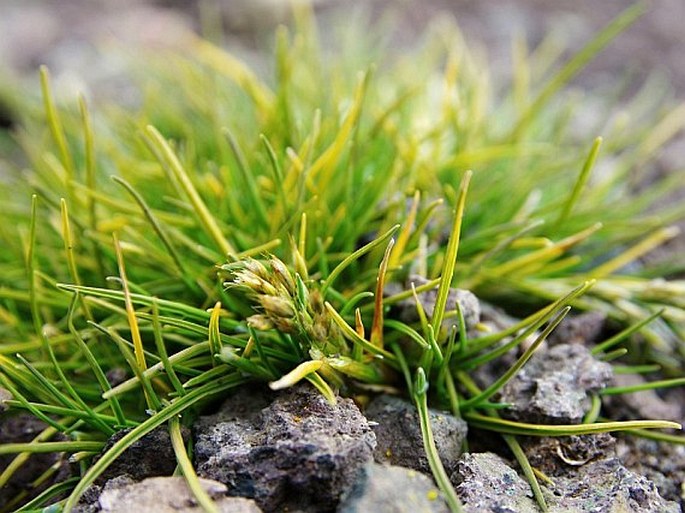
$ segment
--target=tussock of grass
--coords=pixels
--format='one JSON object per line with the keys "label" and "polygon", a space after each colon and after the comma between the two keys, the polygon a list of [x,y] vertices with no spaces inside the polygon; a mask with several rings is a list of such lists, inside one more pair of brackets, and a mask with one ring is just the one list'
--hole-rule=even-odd
{"label": "tussock of grass", "polygon": [[[648,158],[683,125],[683,117],[660,110],[626,130],[616,122],[579,137],[569,130],[568,112],[581,108],[562,89],[595,54],[640,14],[640,6],[628,10],[567,63],[541,67],[518,51],[515,90],[493,95],[485,67],[468,52],[454,26],[439,25],[413,55],[401,59],[388,52],[372,66],[365,51],[339,51],[340,59],[322,59],[311,19],[301,14],[294,34],[282,29],[278,34],[273,77],[267,81],[230,55],[202,40],[191,40],[187,53],[140,59],[142,103],[134,113],[111,105],[88,108],[85,101],[56,106],[47,69],[40,70],[44,109],[40,115],[28,98],[16,100],[25,116],[15,138],[31,164],[0,190],[0,337],[0,382],[13,395],[9,408],[28,411],[51,425],[38,443],[0,447],[19,455],[0,479],[4,483],[31,452],[55,450],[90,454],[116,429],[133,428],[93,465],[85,455],[81,480],[51,488],[30,504],[39,508],[65,487],[74,487],[63,506],[68,511],[97,476],[132,442],[168,422],[182,471],[208,509],[179,434],[179,422],[188,423],[199,406],[252,380],[267,380],[275,390],[307,379],[333,402],[337,390],[350,394],[363,385],[405,386],[419,409],[430,465],[453,510],[460,506],[434,450],[427,415],[428,402],[447,408],[476,426],[504,434],[544,507],[539,485],[514,435],[556,435],[679,427],[666,421],[597,422],[598,408],[576,427],[531,425],[499,419],[491,399],[516,372],[571,307],[601,311],[625,330],[596,347],[596,355],[610,358],[617,349],[631,349],[642,369],[661,368],[665,374],[682,374],[685,324],[684,282],[651,278],[650,268],[629,265],[676,234],[669,225],[684,215],[683,206],[662,202],[676,179],[644,185],[638,197],[631,190],[648,172]],[[452,330],[443,328],[450,286],[466,288],[504,308],[525,308],[527,317],[512,328],[475,338],[467,336],[462,311],[457,311]],[[499,380],[482,392],[470,381],[469,371],[514,349],[539,328],[544,333]],[[389,305],[415,297],[420,321],[410,326],[389,315]],[[436,287],[438,300],[431,319],[422,311],[421,293]],[[130,379],[111,387],[105,373],[125,368]],[[383,284],[404,284],[404,291],[383,299]],[[642,112],[643,95],[623,107],[627,115]],[[431,280],[418,288],[406,283],[415,272]],[[56,431],[69,435],[71,442],[49,442]],[[680,384],[682,379],[653,383],[653,387]]]}

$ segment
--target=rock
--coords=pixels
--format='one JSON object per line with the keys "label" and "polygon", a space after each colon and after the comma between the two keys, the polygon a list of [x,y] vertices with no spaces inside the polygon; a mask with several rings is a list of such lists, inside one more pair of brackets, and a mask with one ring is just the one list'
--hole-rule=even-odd
{"label": "rock", "polygon": [[521,437],[520,442],[531,465],[550,477],[567,474],[575,467],[581,466],[591,461],[603,458],[615,456],[615,439],[610,434],[604,433],[602,434],[565,436],[561,437]]}
{"label": "rock", "polygon": [[[15,471],[10,479],[0,487],[0,509],[12,505],[12,510],[35,497],[49,487],[70,477],[74,472],[68,461],[68,456],[63,453],[38,453],[32,455]],[[47,424],[27,413],[1,413],[0,418],[0,444],[21,443],[30,442],[46,428]],[[57,467],[57,472],[45,481],[34,487],[33,482],[52,466]],[[5,454],[0,456],[0,472],[4,471],[18,454]],[[69,440],[63,435],[57,434],[48,441],[56,442]],[[11,502],[22,492],[27,492],[22,502],[15,503]]]}
{"label": "rock", "polygon": [[[177,463],[169,435],[165,427],[160,427],[147,434],[127,448],[96,480],[96,484],[102,485],[107,481],[117,476],[126,475],[130,477],[135,481],[139,481],[149,477],[164,476],[170,476],[175,470]],[[105,453],[115,443],[128,433],[131,429],[124,429],[114,434],[103,449],[101,454]]]}
{"label": "rock", "polygon": [[660,494],[654,482],[629,470],[617,456],[615,439],[608,434],[565,437],[522,438],[524,450],[532,466],[538,469],[551,478],[551,483],[544,483],[544,490],[551,492],[548,499],[552,511],[567,511],[590,512],[599,511],[674,512],[679,510],[673,508],[675,503],[665,500]]}
{"label": "rock", "polygon": [[362,476],[352,490],[346,495],[338,509],[338,513],[448,513],[449,509],[438,489],[429,477],[419,472],[403,467],[374,464],[366,466]]}
{"label": "rock", "polygon": [[[685,420],[684,410],[682,401],[666,401],[654,390],[644,390],[637,392],[613,396],[607,395],[602,398],[603,405],[612,419],[631,419],[638,418],[671,420],[679,423]],[[616,374],[613,380],[613,386],[628,386],[646,383],[644,376],[632,374]]]}
{"label": "rock", "polygon": [[656,485],[660,495],[666,499],[680,503],[681,507],[685,512],[685,446],[666,442],[661,442],[633,436],[625,436],[618,439],[616,446],[616,451],[619,458],[627,468],[650,479]]}
{"label": "rock", "polygon": [[99,500],[104,491],[115,490],[115,489],[127,487],[136,483],[128,474],[122,474],[106,481],[104,484],[93,484],[87,488],[80,498],[79,501],[73,511],[73,513],[98,513],[102,510]]}
{"label": "rock", "polygon": [[580,422],[589,407],[589,394],[606,386],[612,378],[612,367],[607,363],[595,360],[586,347],[575,344],[561,344],[543,351],[538,351],[522,369],[503,388],[497,399],[502,402],[511,403],[511,407],[502,410],[502,415],[508,418],[525,422],[563,424]]}
{"label": "rock", "polygon": [[115,367],[109,370],[108,370],[105,376],[107,380],[111,387],[115,387],[120,384],[124,382],[127,378],[127,373],[125,369],[121,367]]}
{"label": "rock", "polygon": [[[470,291],[461,289],[451,288],[448,295],[446,306],[446,312],[455,311],[458,303],[463,315],[467,330],[473,329],[480,320],[480,304],[478,298]],[[419,320],[415,299],[411,298],[400,302],[396,305],[398,318],[404,322],[409,323],[415,322]],[[438,288],[436,287],[428,291],[419,294],[418,296],[428,318],[432,318],[434,311],[437,298]],[[412,283],[417,287],[426,284],[430,280],[418,275],[409,275],[405,289],[410,289]],[[458,325],[458,321],[455,315],[444,320],[442,325],[443,329],[448,330],[453,325]]]}
{"label": "rock", "polygon": [[[423,445],[418,414],[414,405],[398,397],[387,395],[381,395],[371,401],[365,412],[366,417],[375,423],[372,427],[376,437],[377,443],[373,458],[379,463],[402,466],[430,474],[430,469]],[[433,434],[442,462],[448,472],[452,472],[455,468],[462,451],[462,445],[467,432],[467,426],[464,421],[448,414],[431,409],[430,417]]]}
{"label": "rock", "polygon": [[675,513],[680,513],[680,506],[674,502],[664,500],[659,494],[654,483],[624,467],[615,456],[591,461],[568,472],[567,475],[554,477],[548,488],[551,494],[546,494],[550,507],[550,513],[574,512],[583,513],[606,512]]}
{"label": "rock", "polygon": [[[590,461],[578,466],[568,466],[566,471],[554,476],[549,483],[540,483],[551,513],[592,513],[605,512],[676,513],[680,511],[678,504],[663,499],[651,481],[630,471],[614,456]],[[492,453],[466,454],[460,462],[456,471],[451,478],[467,513],[526,513],[539,511],[527,481],[512,469],[505,460]]]}
{"label": "rock", "polygon": [[[204,510],[198,503],[183,477],[156,477],[137,482],[120,483],[114,486],[105,486],[99,498],[97,511],[104,513],[127,513],[131,512],[150,513],[199,513]],[[252,499],[229,497],[225,495],[227,489],[225,485],[212,480],[200,479],[202,487],[214,501],[219,511],[223,513],[260,513],[261,510]]]}
{"label": "rock", "polygon": [[463,505],[465,513],[538,513],[538,508],[528,482],[523,478],[501,457],[491,452],[465,454],[458,463],[457,468],[450,478]]}
{"label": "rock", "polygon": [[299,509],[305,511],[334,511],[343,492],[355,483],[362,468],[372,460],[375,437],[367,421],[352,400],[339,398],[335,406],[330,405],[315,389],[306,385],[299,385],[277,394],[258,388],[245,389],[228,399],[216,414],[199,418],[194,427],[196,469],[200,476],[227,484],[229,495],[251,497],[266,511]]}
{"label": "rock", "polygon": [[607,316],[603,312],[595,311],[589,311],[573,317],[567,316],[548,337],[548,341],[549,345],[557,345],[566,343],[571,344],[582,344],[590,346],[598,341],[605,327]]}
{"label": "rock", "polygon": [[6,401],[14,399],[13,398],[13,396],[9,391],[2,387],[0,387],[0,414],[3,413],[8,410],[8,405],[7,407]]}

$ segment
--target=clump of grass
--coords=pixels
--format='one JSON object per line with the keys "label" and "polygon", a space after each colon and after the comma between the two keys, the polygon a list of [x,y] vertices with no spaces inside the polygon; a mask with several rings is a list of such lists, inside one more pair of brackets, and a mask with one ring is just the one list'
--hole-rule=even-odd
{"label": "clump of grass", "polygon": [[[69,499],[57,502],[68,512],[88,486],[130,444],[159,426],[168,425],[181,471],[208,511],[213,507],[199,486],[178,430],[207,402],[254,380],[268,381],[275,390],[306,379],[333,402],[337,391],[351,394],[370,385],[405,388],[417,407],[431,468],[453,511],[461,508],[437,455],[427,419],[429,402],[465,418],[473,426],[501,433],[523,467],[542,509],[545,501],[516,435],[550,436],[680,426],[661,420],[599,422],[599,399],[583,424],[564,426],[534,425],[500,419],[493,398],[572,308],[602,311],[625,330],[595,348],[607,360],[630,348],[641,367],[674,375],[683,372],[684,283],[657,278],[662,270],[627,266],[675,234],[670,224],[683,216],[683,206],[661,202],[677,178],[651,182],[636,196],[630,191],[648,169],[649,157],[683,125],[682,109],[657,111],[627,132],[618,121],[602,127],[606,147],[594,133],[578,138],[569,132],[569,113],[578,106],[562,90],[593,56],[641,13],[639,6],[628,9],[567,63],[549,63],[545,55],[518,53],[513,89],[494,95],[484,66],[470,54],[453,26],[439,25],[413,56],[402,59],[384,52],[373,67],[365,50],[335,60],[323,59],[312,19],[300,12],[294,35],[281,28],[276,37],[274,76],[267,81],[227,53],[198,38],[188,41],[188,52],[144,61],[141,106],[133,113],[108,104],[92,116],[85,100],[58,107],[53,99],[48,71],[41,70],[43,112],[24,97],[22,128],[14,134],[31,165],[2,188],[0,279],[0,382],[12,395],[9,408],[28,411],[49,425],[33,443],[0,446],[0,453],[19,454],[0,477],[5,484],[32,452],[67,451],[82,464],[82,479],[53,486],[30,503],[31,509],[50,504],[59,493],[70,489]],[[500,306],[527,310],[524,320],[503,332],[467,334],[463,311],[446,312],[448,290],[457,284]],[[469,376],[475,368],[517,348],[534,333],[539,333],[510,370],[482,391]],[[414,296],[420,321],[409,325],[389,315],[390,305]],[[133,428],[95,463],[90,460],[114,431]],[[423,310],[421,293],[437,287],[437,301],[431,318]],[[127,368],[129,378],[113,387],[107,379],[108,371]],[[384,298],[385,283],[405,284],[404,291]],[[426,285],[406,287],[412,273],[428,278]],[[641,94],[624,109],[640,113]],[[70,437],[68,442],[49,442],[58,431]],[[6,510],[20,505],[20,496]]]}

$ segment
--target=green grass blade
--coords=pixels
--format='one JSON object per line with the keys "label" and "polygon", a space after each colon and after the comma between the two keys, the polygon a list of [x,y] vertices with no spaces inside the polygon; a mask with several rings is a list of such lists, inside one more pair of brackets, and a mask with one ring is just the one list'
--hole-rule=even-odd
{"label": "green grass blade", "polygon": [[383,357],[389,362],[395,362],[395,356],[391,353],[372,344],[363,338],[353,329],[346,322],[335,310],[330,303],[326,302],[325,306],[331,316],[333,321],[341,330],[344,336],[354,343],[359,345],[369,353]]}
{"label": "green grass blade", "polygon": [[432,319],[432,326],[436,336],[439,336],[445,311],[449,290],[452,285],[452,280],[458,251],[465,205],[466,197],[472,173],[471,171],[466,171],[461,182],[454,214],[452,228],[445,253],[438,291]]}
{"label": "green grass blade", "polygon": [[491,417],[472,412],[465,412],[464,418],[475,427],[512,435],[547,436],[565,436],[614,432],[638,429],[682,429],[681,425],[672,421],[658,420],[644,420],[613,422],[604,422],[583,424],[561,425],[530,424]]}
{"label": "green grass blade", "polygon": [[0,455],[14,454],[19,453],[32,453],[37,454],[41,453],[76,452],[91,452],[95,453],[100,451],[105,444],[104,442],[82,441],[64,441],[60,442],[46,442],[36,443],[32,442],[22,443],[12,443],[0,444]]}
{"label": "green grass blade", "polygon": [[[148,220],[169,254],[172,258],[181,276],[187,279],[188,273],[182,259],[171,241],[153,212],[147,204],[144,199],[127,181],[120,177],[116,176],[111,176],[112,180],[122,186],[133,198],[139,206]],[[188,282],[191,283],[190,279]]]}
{"label": "green grass blade", "polygon": [[432,433],[427,402],[427,389],[428,385],[423,369],[419,368],[417,372],[417,376],[413,394],[414,402],[418,412],[420,422],[420,426],[424,448],[433,476],[438,486],[444,495],[446,501],[452,513],[461,513],[463,509],[455,490],[440,459],[435,441]]}
{"label": "green grass blade", "polygon": [[70,183],[75,179],[75,168],[73,158],[69,149],[65,135],[64,128],[55,105],[50,85],[50,77],[49,72],[46,66],[40,66],[40,76],[41,88],[48,125],[50,129],[51,134],[60,154],[62,164],[67,173],[67,190],[70,190]]}
{"label": "green grass blade", "polygon": [[673,378],[675,379],[670,379],[647,382],[634,385],[630,385],[617,387],[608,387],[600,390],[598,394],[602,396],[625,394],[649,390],[657,390],[665,388],[674,387],[685,385],[685,378]]}
{"label": "green grass blade", "polygon": [[[156,302],[153,302],[152,313],[152,323],[155,342],[158,353],[160,357],[161,363],[176,393],[181,396],[185,394],[185,390],[168,356],[164,339],[159,319],[159,310]],[[117,396],[112,396],[114,400]]]}
{"label": "green grass blade", "polygon": [[509,369],[504,374],[485,390],[479,394],[461,403],[462,410],[473,407],[477,407],[495,395],[506,383],[510,381],[523,366],[530,359],[541,344],[564,318],[567,315],[571,308],[567,306],[557,313],[544,330]]}
{"label": "green grass blade", "polygon": [[663,315],[666,309],[660,309],[660,310],[637,323],[626,328],[620,332],[592,348],[590,353],[593,355],[597,355],[611,348],[618,343],[624,340],[644,327],[657,318]]}
{"label": "green grass blade", "polygon": [[209,495],[202,486],[186,450],[181,431],[178,417],[172,417],[169,421],[169,432],[173,449],[179,466],[190,490],[200,506],[206,513],[219,513],[219,509]]}
{"label": "green grass blade", "polygon": [[570,194],[568,199],[564,204],[555,223],[555,232],[565,222],[579,198],[586,184],[592,169],[596,161],[602,142],[602,137],[597,137],[594,142],[592,147]]}
{"label": "green grass blade", "polygon": [[255,173],[250,169],[243,152],[237,140],[233,134],[228,128],[224,128],[223,133],[228,142],[233,154],[235,161],[247,190],[250,200],[250,205],[255,209],[254,211],[262,227],[267,227],[269,224],[267,211],[259,192]]}
{"label": "green grass blade", "polygon": [[511,450],[524,473],[530,485],[537,503],[542,511],[545,513],[549,511],[547,504],[536,476],[530,463],[526,455],[518,441],[514,436],[505,434],[502,435],[505,442]]}
{"label": "green grass blade", "polygon": [[400,225],[396,224],[394,226],[379,237],[371,242],[365,245],[343,259],[333,270],[323,284],[321,290],[322,294],[325,298],[325,294],[328,289],[342,272],[350,265],[361,257],[384,243],[399,229]]}
{"label": "green grass blade", "polygon": [[190,177],[171,147],[154,126],[148,126],[145,131],[146,140],[154,153],[164,168],[181,186],[193,206],[194,212],[200,224],[215,243],[224,256],[233,255],[236,251],[224,236],[215,219],[197,191]]}
{"label": "green grass blade", "polygon": [[51,507],[56,497],[64,496],[68,492],[77,484],[79,477],[73,477],[54,484],[39,494],[39,495],[16,510],[17,513],[32,511],[46,511],[46,510],[50,504]]}

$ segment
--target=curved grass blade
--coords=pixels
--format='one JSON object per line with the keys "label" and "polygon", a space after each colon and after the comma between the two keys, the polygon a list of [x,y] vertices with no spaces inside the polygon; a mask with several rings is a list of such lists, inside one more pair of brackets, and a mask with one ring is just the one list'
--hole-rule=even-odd
{"label": "curved grass blade", "polygon": [[382,244],[391,237],[399,229],[400,225],[396,224],[392,228],[376,239],[355,251],[344,259],[336,266],[322,285],[321,292],[324,297],[328,289],[334,282],[337,277],[351,264],[362,256],[366,254]]}
{"label": "curved grass blade", "polygon": [[219,513],[219,509],[203,487],[196,473],[185,447],[180,427],[179,417],[172,417],[169,421],[169,432],[173,449],[179,466],[189,488],[198,503],[206,513]]}
{"label": "curved grass blade", "polygon": [[319,370],[325,362],[318,360],[310,360],[312,361],[307,361],[300,364],[294,369],[277,380],[269,383],[269,388],[273,390],[279,390],[290,387],[294,385],[311,374]]}
{"label": "curved grass blade", "polygon": [[606,433],[639,429],[682,429],[681,425],[675,422],[662,420],[642,420],[563,425],[553,425],[522,423],[488,416],[472,412],[466,412],[463,417],[475,427],[512,435],[547,436],[565,436],[589,434]]}

